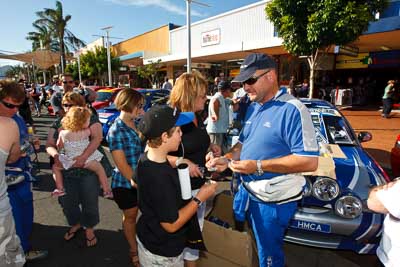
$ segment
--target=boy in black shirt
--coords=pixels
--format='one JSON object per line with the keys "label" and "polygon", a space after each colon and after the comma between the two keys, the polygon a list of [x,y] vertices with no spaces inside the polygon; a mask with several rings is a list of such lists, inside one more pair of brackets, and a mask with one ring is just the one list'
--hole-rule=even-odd
{"label": "boy in black shirt", "polygon": [[186,244],[187,234],[186,224],[196,212],[200,204],[205,201],[215,193],[217,183],[203,185],[197,195],[189,202],[182,200],[179,180],[177,171],[170,166],[167,160],[168,153],[177,150],[180,144],[182,132],[179,126],[189,123],[195,118],[192,112],[182,112],[167,106],[155,106],[146,112],[138,127],[147,140],[148,150],[140,159],[138,163],[136,177],[138,186],[139,208],[142,213],[137,224],[138,253],[141,266],[184,267],[183,250]]}

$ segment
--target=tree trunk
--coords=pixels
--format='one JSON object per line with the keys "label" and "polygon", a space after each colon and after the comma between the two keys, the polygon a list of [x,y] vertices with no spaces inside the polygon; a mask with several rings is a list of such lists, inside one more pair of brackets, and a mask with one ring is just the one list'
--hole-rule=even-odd
{"label": "tree trunk", "polygon": [[60,54],[61,60],[60,60],[62,72],[65,72],[65,66],[66,68],[65,64],[66,60],[65,59],[65,48],[64,46],[63,33],[62,36],[59,36],[60,50]]}
{"label": "tree trunk", "polygon": [[314,73],[316,65],[316,64],[318,57],[318,49],[314,54],[307,58],[309,65],[310,69],[309,86],[309,99],[311,99],[313,98],[314,88]]}

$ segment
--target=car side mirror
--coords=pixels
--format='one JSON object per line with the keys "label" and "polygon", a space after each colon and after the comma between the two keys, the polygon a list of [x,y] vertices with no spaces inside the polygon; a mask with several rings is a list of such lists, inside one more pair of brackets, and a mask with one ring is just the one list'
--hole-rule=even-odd
{"label": "car side mirror", "polygon": [[358,138],[359,142],[368,142],[368,141],[372,140],[372,134],[369,132],[363,132],[365,131],[361,132],[358,134]]}

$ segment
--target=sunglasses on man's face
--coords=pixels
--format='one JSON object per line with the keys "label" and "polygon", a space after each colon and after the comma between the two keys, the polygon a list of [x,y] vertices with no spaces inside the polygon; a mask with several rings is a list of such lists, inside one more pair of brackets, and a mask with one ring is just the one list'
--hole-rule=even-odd
{"label": "sunglasses on man's face", "polygon": [[75,105],[71,104],[63,104],[63,107],[69,107],[67,108],[72,107]]}
{"label": "sunglasses on man's face", "polygon": [[250,78],[243,82],[243,84],[251,85],[255,84],[258,80],[260,78],[264,75],[268,73],[269,72],[271,71],[269,70],[259,75],[254,77],[250,77]]}
{"label": "sunglasses on man's face", "polygon": [[74,83],[74,81],[63,81],[63,84],[68,84],[66,83],[70,84]]}
{"label": "sunglasses on man's face", "polygon": [[1,102],[6,108],[11,109],[17,108],[17,110],[20,106],[21,105],[17,105],[5,102],[6,101],[1,100]]}

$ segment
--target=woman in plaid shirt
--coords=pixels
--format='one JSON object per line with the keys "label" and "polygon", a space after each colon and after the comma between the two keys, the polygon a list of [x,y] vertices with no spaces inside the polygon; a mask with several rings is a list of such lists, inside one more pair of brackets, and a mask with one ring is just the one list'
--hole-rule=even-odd
{"label": "woman in plaid shirt", "polygon": [[140,137],[134,122],[137,117],[145,112],[143,110],[144,97],[138,92],[131,89],[124,89],[118,93],[115,102],[116,108],[122,112],[112,125],[107,136],[107,141],[115,163],[116,167],[113,172],[111,185],[115,201],[119,207],[123,212],[123,216],[122,220],[124,233],[130,247],[130,255],[133,266],[139,266],[139,260],[137,252],[136,233],[136,219],[138,210],[137,201],[137,186],[133,179],[138,160],[142,151],[142,146]]}

